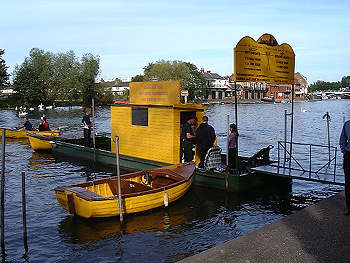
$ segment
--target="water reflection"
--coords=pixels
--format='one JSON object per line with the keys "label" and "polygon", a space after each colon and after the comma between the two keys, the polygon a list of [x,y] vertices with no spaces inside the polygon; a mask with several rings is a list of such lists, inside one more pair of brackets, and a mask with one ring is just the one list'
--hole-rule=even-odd
{"label": "water reflection", "polygon": [[59,223],[58,229],[62,237],[64,242],[81,244],[88,243],[94,243],[112,236],[114,238],[119,238],[121,234],[132,234],[140,232],[162,232],[171,231],[176,227],[186,222],[191,214],[188,207],[184,206],[170,206],[172,207],[153,210],[148,212],[131,215],[127,215],[122,225],[119,223],[119,217],[96,219],[86,219],[78,217],[74,217],[68,216]]}

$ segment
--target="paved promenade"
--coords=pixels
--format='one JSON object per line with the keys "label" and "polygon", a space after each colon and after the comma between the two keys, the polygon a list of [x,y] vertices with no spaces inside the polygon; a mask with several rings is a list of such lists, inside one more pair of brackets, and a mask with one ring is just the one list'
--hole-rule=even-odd
{"label": "paved promenade", "polygon": [[350,216],[343,216],[344,204],[344,191],[338,194],[284,218],[248,234],[237,238],[193,256],[184,259],[182,262],[231,262],[254,263],[292,262],[299,263],[319,262],[326,263],[350,263]]}

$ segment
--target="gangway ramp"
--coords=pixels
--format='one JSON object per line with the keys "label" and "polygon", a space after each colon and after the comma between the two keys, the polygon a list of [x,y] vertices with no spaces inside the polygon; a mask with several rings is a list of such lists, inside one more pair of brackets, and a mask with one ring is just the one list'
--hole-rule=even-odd
{"label": "gangway ramp", "polygon": [[345,185],[344,180],[344,174],[334,173],[323,172],[305,171],[300,169],[285,167],[280,166],[271,164],[273,165],[267,165],[251,168],[252,172],[256,174],[262,174],[281,177],[285,177],[295,179],[308,181],[324,183],[329,184],[343,186]]}

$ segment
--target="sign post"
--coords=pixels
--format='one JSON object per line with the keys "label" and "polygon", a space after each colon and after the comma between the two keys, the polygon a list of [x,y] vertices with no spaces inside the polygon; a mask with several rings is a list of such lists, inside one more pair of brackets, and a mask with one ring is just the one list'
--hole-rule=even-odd
{"label": "sign post", "polygon": [[185,104],[187,104],[187,99],[189,92],[188,94],[188,90],[181,90],[181,96],[184,97]]}
{"label": "sign post", "polygon": [[[276,39],[270,34],[264,34],[256,41],[248,36],[244,37],[239,41],[234,49],[234,81],[236,86],[236,82],[256,82],[276,84],[291,84],[292,96],[291,122],[290,153],[289,166],[292,158],[293,133],[294,115],[294,97],[295,93],[294,86],[295,54],[290,45],[285,43],[279,45]],[[238,126],[237,115],[236,116],[236,125]],[[234,89],[237,96],[237,88]],[[234,99],[238,99],[236,95]],[[286,133],[285,135],[285,142],[286,140]],[[237,105],[237,100],[235,104]]]}

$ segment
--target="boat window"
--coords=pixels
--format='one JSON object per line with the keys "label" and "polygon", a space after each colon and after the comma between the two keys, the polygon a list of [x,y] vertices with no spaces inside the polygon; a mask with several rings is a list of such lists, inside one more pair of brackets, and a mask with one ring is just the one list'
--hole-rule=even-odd
{"label": "boat window", "polygon": [[148,126],[148,108],[144,108],[134,107],[132,109],[132,125],[143,126]]}

